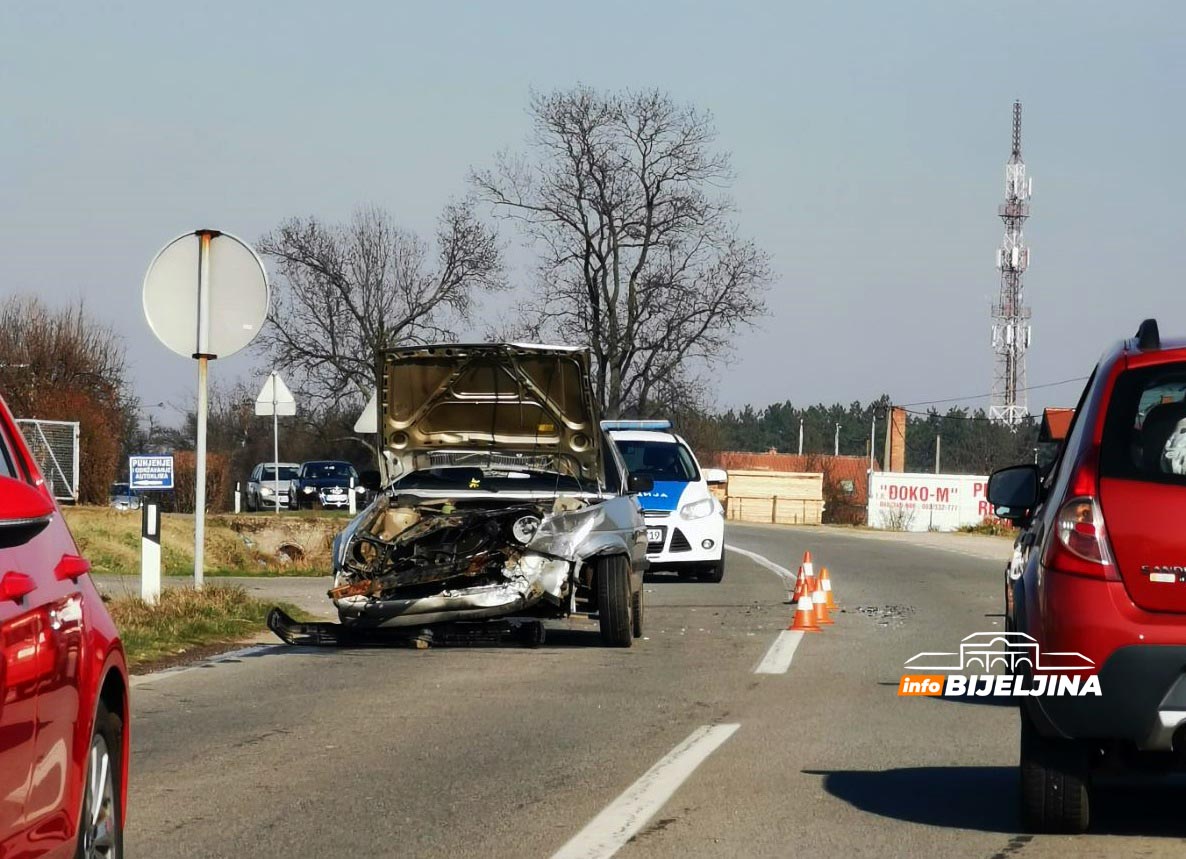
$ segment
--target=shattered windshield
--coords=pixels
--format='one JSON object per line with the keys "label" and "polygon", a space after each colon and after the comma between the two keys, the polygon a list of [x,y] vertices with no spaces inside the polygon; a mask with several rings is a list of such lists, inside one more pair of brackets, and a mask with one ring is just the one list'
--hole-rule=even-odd
{"label": "shattered windshield", "polygon": [[594,491],[596,487],[583,483],[574,477],[556,472],[491,468],[449,466],[429,468],[413,471],[395,482],[394,487],[399,490],[518,492],[571,492]]}

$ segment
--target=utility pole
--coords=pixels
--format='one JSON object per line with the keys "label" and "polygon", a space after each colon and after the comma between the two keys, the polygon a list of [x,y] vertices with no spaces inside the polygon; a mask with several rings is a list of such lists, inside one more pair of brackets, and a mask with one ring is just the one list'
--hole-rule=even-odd
{"label": "utility pole", "polygon": [[799,424],[798,449],[798,453],[801,457],[803,453],[804,424],[803,416],[801,416]]}
{"label": "utility pole", "polygon": [[941,440],[941,435],[937,434],[935,441],[935,464],[934,469],[936,474],[940,474],[940,462]]}
{"label": "utility pole", "polygon": [[872,471],[874,466],[874,454],[876,439],[876,411],[873,409],[872,418],[870,439],[869,448],[869,470]]}
{"label": "utility pole", "polygon": [[834,456],[839,456],[839,434],[841,427],[841,423],[836,423],[835,428]]}
{"label": "utility pole", "polygon": [[993,306],[992,338],[995,366],[989,417],[1014,429],[1029,415],[1025,387],[1025,358],[1031,339],[1030,308],[1024,304],[1022,276],[1028,266],[1029,250],[1024,243],[1023,226],[1030,213],[1029,201],[1032,190],[1032,179],[1027,178],[1021,151],[1021,103],[1017,100],[1013,106],[1012,149],[1005,173],[1006,200],[999,208],[999,215],[1005,226],[1005,234],[997,254],[997,264],[1001,280],[998,300]]}

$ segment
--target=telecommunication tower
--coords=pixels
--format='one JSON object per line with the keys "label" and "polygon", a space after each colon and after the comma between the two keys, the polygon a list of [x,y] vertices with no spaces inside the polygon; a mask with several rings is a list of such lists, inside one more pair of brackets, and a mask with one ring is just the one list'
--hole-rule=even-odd
{"label": "telecommunication tower", "polygon": [[1028,266],[1030,250],[1024,245],[1023,226],[1029,216],[1032,179],[1027,178],[1021,151],[1021,103],[1017,101],[1013,104],[1012,153],[1005,170],[1005,201],[999,208],[999,215],[1006,228],[1001,247],[997,250],[996,265],[1000,272],[1000,290],[998,300],[993,306],[992,341],[995,367],[989,418],[1016,428],[1028,415],[1025,374],[1025,356],[1031,340],[1030,311],[1023,300],[1023,274]]}

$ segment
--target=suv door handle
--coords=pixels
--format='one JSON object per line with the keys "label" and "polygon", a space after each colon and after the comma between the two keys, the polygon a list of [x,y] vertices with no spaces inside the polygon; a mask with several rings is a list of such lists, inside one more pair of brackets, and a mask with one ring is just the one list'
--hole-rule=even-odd
{"label": "suv door handle", "polygon": [[8,601],[19,602],[26,596],[36,589],[36,584],[32,577],[20,572],[8,571],[0,579],[0,601]]}
{"label": "suv door handle", "polygon": [[75,582],[81,576],[90,572],[90,563],[84,558],[75,554],[64,554],[59,561],[54,570],[55,579],[62,581],[69,579]]}

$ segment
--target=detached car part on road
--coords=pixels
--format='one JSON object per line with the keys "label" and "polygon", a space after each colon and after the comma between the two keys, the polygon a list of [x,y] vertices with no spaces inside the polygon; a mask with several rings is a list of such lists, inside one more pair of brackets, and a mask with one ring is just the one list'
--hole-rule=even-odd
{"label": "detached car part on road", "polygon": [[651,488],[650,479],[629,475],[615,447],[600,429],[589,379],[589,357],[584,350],[562,347],[486,344],[413,347],[384,351],[379,415],[385,469],[396,478],[379,482],[383,492],[335,539],[333,599],[342,623],[353,630],[406,628],[498,618],[563,618],[580,612],[597,615],[604,644],[627,647],[643,630],[642,576],[647,564],[645,522],[633,494]]}

